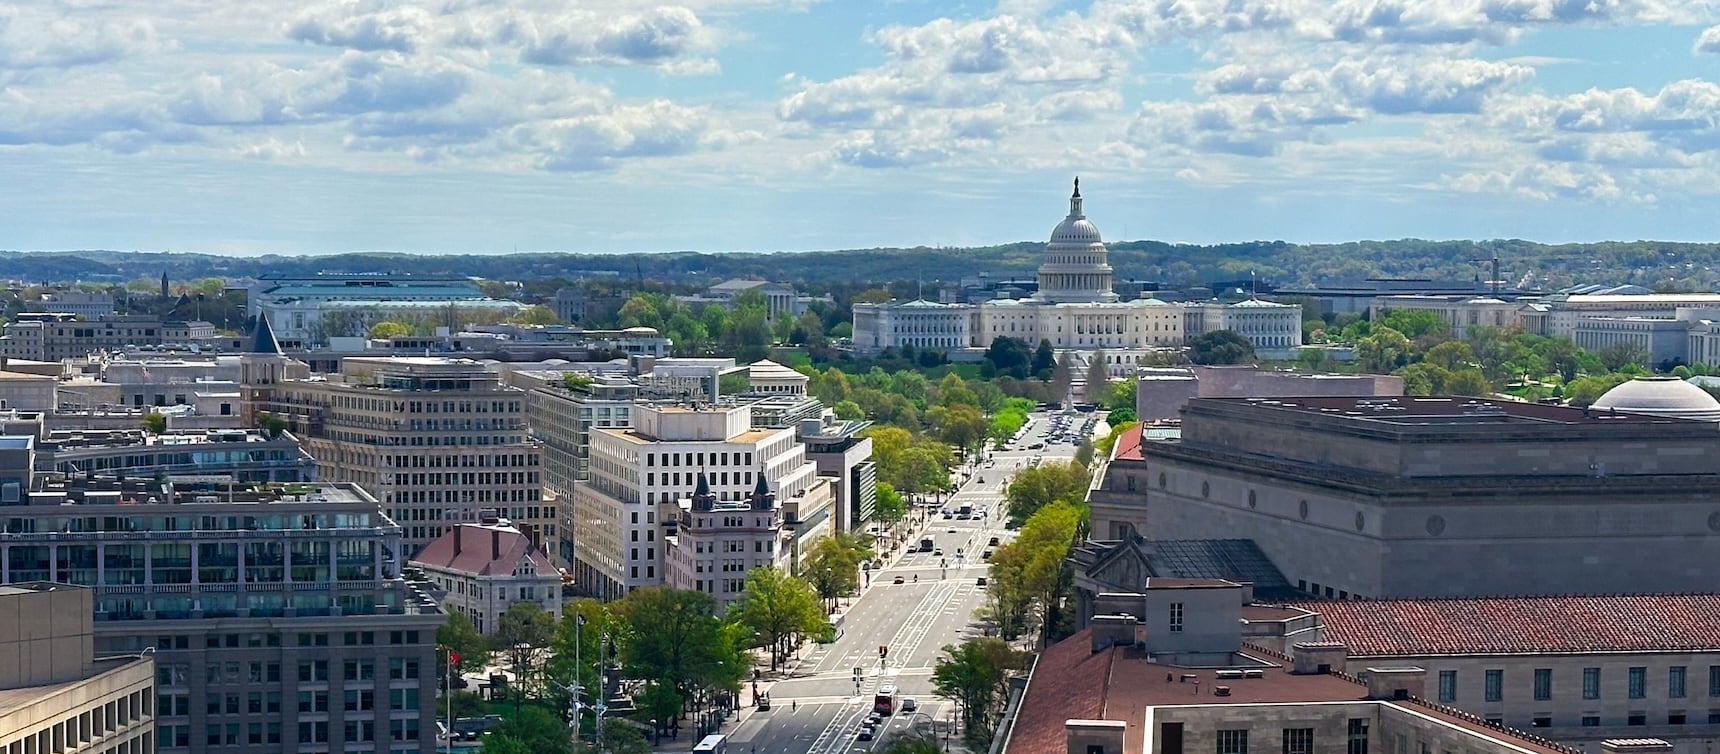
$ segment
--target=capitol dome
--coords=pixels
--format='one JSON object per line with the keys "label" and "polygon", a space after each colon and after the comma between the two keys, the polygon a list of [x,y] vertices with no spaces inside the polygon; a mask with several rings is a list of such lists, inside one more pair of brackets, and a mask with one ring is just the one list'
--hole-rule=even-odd
{"label": "capitol dome", "polygon": [[1078,178],[1070,202],[1069,215],[1054,228],[1038,273],[1039,290],[1033,299],[1047,303],[1106,303],[1118,301],[1118,297],[1112,289],[1112,269],[1108,262],[1108,254],[1097,227],[1084,216]]}
{"label": "capitol dome", "polygon": [[1720,402],[1700,387],[1675,377],[1660,376],[1656,377],[1639,377],[1620,384],[1604,394],[1591,405],[1592,409],[1621,411],[1642,414],[1720,422]]}

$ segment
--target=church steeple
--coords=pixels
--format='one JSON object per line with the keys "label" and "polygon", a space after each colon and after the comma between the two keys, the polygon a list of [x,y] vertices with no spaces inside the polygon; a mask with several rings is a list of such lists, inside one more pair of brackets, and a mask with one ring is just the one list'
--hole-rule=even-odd
{"label": "church steeple", "polygon": [[1070,200],[1070,207],[1069,218],[1083,218],[1082,200],[1079,189],[1079,177],[1074,178],[1074,190]]}

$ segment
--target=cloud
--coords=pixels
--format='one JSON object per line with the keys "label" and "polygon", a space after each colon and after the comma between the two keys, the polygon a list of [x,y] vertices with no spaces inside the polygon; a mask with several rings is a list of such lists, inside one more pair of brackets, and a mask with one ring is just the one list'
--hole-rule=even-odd
{"label": "cloud", "polygon": [[1720,25],[1708,27],[1702,31],[1693,47],[1693,52],[1699,54],[1720,54]]}
{"label": "cloud", "polygon": [[392,6],[379,2],[356,3],[340,2],[324,4],[304,12],[285,29],[288,38],[307,43],[365,51],[393,50],[399,52],[413,52],[425,44],[436,22],[430,13],[415,5]]}
{"label": "cloud", "polygon": [[86,20],[63,16],[51,17],[38,12],[26,13],[18,7],[0,6],[0,69],[67,68],[96,65],[163,49],[164,43],[158,38],[153,24],[148,19],[114,20]]}
{"label": "cloud", "polygon": [[709,125],[709,112],[658,99],[643,105],[618,106],[597,114],[532,123],[518,127],[509,139],[519,150],[537,155],[537,164],[545,170],[584,172],[614,169],[623,158],[660,157],[690,153],[707,144],[718,146],[724,142]]}
{"label": "cloud", "polygon": [[1569,163],[1533,163],[1513,169],[1468,173],[1443,179],[1441,185],[1451,190],[1474,193],[1506,193],[1542,201],[1571,200],[1594,201],[1624,201],[1640,203],[1654,203],[1655,195],[1624,189],[1609,173],[1596,167]]}
{"label": "cloud", "polygon": [[251,64],[222,74],[208,73],[198,76],[168,103],[167,110],[182,124],[206,126],[239,126],[321,121],[336,117],[378,112],[401,112],[434,108],[453,102],[468,88],[472,73],[443,59],[407,57],[394,52],[368,53],[349,51],[338,58],[302,68],[290,68],[271,63]]}
{"label": "cloud", "polygon": [[541,17],[519,17],[498,36],[501,41],[516,41],[522,45],[521,60],[540,65],[637,64],[663,64],[710,47],[713,39],[697,15],[686,7],[666,6],[639,13],[606,18],[589,12],[573,12]]}

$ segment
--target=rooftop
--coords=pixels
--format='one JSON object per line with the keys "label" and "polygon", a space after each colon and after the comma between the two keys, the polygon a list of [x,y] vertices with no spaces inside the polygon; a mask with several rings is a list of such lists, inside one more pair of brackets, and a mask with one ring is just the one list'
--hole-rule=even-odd
{"label": "rooftop", "polygon": [[530,560],[536,573],[542,575],[557,575],[557,571],[545,552],[526,535],[510,524],[462,524],[454,527],[424,547],[411,561],[418,564],[482,576],[512,575],[521,560]]}
{"label": "rooftop", "polygon": [[[1283,659],[1250,651],[1244,653],[1266,664],[1260,677],[1220,681],[1216,674],[1224,668],[1190,668],[1155,662],[1137,648],[1116,646],[1093,653],[1090,628],[1046,649],[1039,657],[1022,700],[1019,714],[1007,744],[1007,754],[1060,754],[1067,751],[1065,721],[1072,719],[1101,719],[1126,721],[1124,751],[1143,751],[1147,708],[1171,705],[1225,705],[1360,702],[1369,700],[1366,685],[1350,677],[1330,674],[1290,674]],[[1571,750],[1520,733],[1489,726],[1475,718],[1450,709],[1414,700],[1383,702],[1403,706],[1444,723],[1507,740],[1514,746],[1532,754],[1571,754]],[[1229,686],[1229,696],[1219,697],[1211,691],[1218,685]]]}
{"label": "rooftop", "polygon": [[1326,638],[1343,643],[1354,656],[1403,656],[1555,653],[1720,651],[1720,594],[1618,595],[1365,600],[1293,603],[1319,613]]}
{"label": "rooftop", "polygon": [[1334,397],[1207,398],[1194,399],[1188,406],[1229,404],[1267,407],[1300,412],[1314,412],[1385,425],[1434,425],[1519,423],[1581,425],[1614,425],[1619,424],[1684,426],[1688,420],[1606,411],[1591,411],[1565,406],[1466,397],[1432,396]]}

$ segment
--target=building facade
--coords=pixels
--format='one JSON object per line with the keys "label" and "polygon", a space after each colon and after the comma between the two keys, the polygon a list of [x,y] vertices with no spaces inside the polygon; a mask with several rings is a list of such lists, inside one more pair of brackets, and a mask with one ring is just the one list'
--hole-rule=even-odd
{"label": "building facade", "polygon": [[479,524],[462,524],[455,526],[424,548],[411,560],[443,594],[442,601],[449,609],[467,616],[481,633],[493,635],[499,626],[499,617],[516,603],[535,603],[558,620],[561,616],[561,575],[545,551],[527,535],[505,522]]}
{"label": "building facade", "polygon": [[554,507],[557,524],[555,537],[544,539],[562,567],[572,567],[574,560],[574,491],[577,483],[589,478],[591,458],[591,433],[594,428],[628,428],[632,426],[633,405],[639,394],[639,387],[628,377],[611,375],[578,376],[572,381],[550,379],[529,390],[526,397],[527,422],[533,434],[542,444],[543,503]]}
{"label": "building facade", "polygon": [[1328,597],[1413,597],[1515,594],[1686,592],[1708,590],[1720,561],[1720,516],[1710,493],[1720,476],[1706,460],[1720,451],[1712,422],[1468,398],[1305,398],[1193,399],[1183,408],[1180,438],[1143,441],[1114,457],[1104,480],[1111,516],[1133,500],[1135,529],[1163,539],[1252,539],[1302,592]]}
{"label": "building facade", "polygon": [[279,338],[293,346],[326,344],[330,337],[363,335],[373,323],[395,317],[432,318],[451,330],[460,327],[460,310],[480,310],[510,315],[525,307],[517,301],[490,299],[469,278],[457,276],[427,276],[398,273],[326,273],[308,276],[263,275],[252,285],[247,294],[248,313],[253,317],[266,316],[271,320]]}
{"label": "building facade", "polygon": [[401,578],[400,528],[384,515],[375,499],[354,485],[265,485],[170,477],[165,482],[76,477],[44,481],[22,503],[0,506],[0,581],[56,581],[86,586],[93,591],[95,651],[106,655],[154,650],[157,750],[161,752],[406,752],[430,754],[434,749],[435,631],[446,617],[433,600]]}
{"label": "building facade", "polygon": [[710,490],[720,501],[744,501],[763,476],[784,504],[805,497],[817,487],[817,470],[791,428],[755,429],[750,405],[641,405],[633,407],[633,429],[595,428],[591,432],[589,480],[574,487],[575,556],[574,583],[584,593],[608,599],[619,598],[632,588],[662,584],[666,577],[664,565],[665,539],[679,521],[679,504],[699,473],[706,473]]}
{"label": "building facade", "polygon": [[5,326],[5,335],[0,337],[0,356],[41,361],[59,361],[84,358],[95,352],[116,352],[168,343],[190,343],[214,337],[214,326],[207,322],[166,321],[150,315],[111,315],[93,321],[79,320],[75,314],[42,313],[25,313]]}
{"label": "building facade", "polygon": [[526,432],[525,392],[505,385],[482,364],[471,360],[431,357],[347,358],[339,375],[275,383],[262,408],[286,420],[317,462],[320,480],[356,483],[375,493],[403,529],[406,552],[412,554],[456,523],[480,521],[487,512],[510,520],[548,541],[558,536],[554,509],[542,501],[541,446]]}
{"label": "building facade", "polygon": [[155,670],[152,658],[138,654],[100,659],[94,652],[91,591],[66,584],[28,582],[0,585],[0,753],[55,752],[66,754],[153,754],[157,751]]}
{"label": "building facade", "polygon": [[39,467],[61,473],[137,476],[170,475],[225,475],[242,482],[309,482],[316,478],[316,462],[289,432],[271,437],[266,431],[234,429],[191,431],[171,431],[156,435],[138,429],[120,430],[63,430],[47,432],[37,445]]}
{"label": "building facade", "polygon": [[1085,216],[1078,181],[1065,219],[1052,230],[1032,295],[1023,299],[997,299],[971,303],[935,303],[923,300],[853,305],[853,348],[866,354],[906,346],[940,350],[985,349],[999,337],[1013,337],[1033,347],[1043,340],[1059,350],[1105,351],[1133,360],[1153,348],[1179,346],[1202,333],[1222,329],[1236,330],[1262,351],[1286,352],[1301,343],[1300,307],[1252,300],[1235,303],[1169,303],[1152,297],[1123,301],[1114,290],[1113,271],[1099,229]]}
{"label": "building facade", "polygon": [[678,589],[701,591],[713,597],[720,613],[743,592],[747,573],[755,568],[775,566],[789,572],[793,564],[792,538],[784,531],[782,514],[764,476],[759,476],[752,493],[744,500],[721,501],[712,492],[706,474],[700,473],[692,496],[678,512],[676,534],[667,539],[665,561],[666,585]]}

